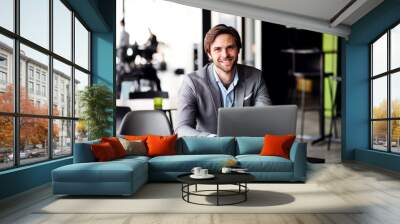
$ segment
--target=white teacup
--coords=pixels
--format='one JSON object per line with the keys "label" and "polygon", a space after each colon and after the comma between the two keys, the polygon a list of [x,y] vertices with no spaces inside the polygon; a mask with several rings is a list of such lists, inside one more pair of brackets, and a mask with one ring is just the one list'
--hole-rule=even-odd
{"label": "white teacup", "polygon": [[195,175],[197,175],[198,176],[202,174],[200,173],[202,169],[202,167],[194,167],[195,168],[192,168],[191,172]]}
{"label": "white teacup", "polygon": [[201,169],[200,172],[200,176],[207,176],[208,174],[208,169]]}
{"label": "white teacup", "polygon": [[231,168],[227,167],[222,167],[222,168],[221,172],[224,173],[229,173],[233,170]]}

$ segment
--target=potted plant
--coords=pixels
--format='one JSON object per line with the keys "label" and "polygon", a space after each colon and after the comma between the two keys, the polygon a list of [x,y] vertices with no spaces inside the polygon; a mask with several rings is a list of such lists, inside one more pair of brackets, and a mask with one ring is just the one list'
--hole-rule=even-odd
{"label": "potted plant", "polygon": [[79,123],[84,124],[87,128],[88,136],[89,140],[97,139],[106,136],[110,136],[110,133],[106,130],[109,130],[112,125],[113,105],[113,94],[106,85],[99,84],[95,84],[87,87],[79,93],[79,104],[81,111],[81,119],[84,120]]}

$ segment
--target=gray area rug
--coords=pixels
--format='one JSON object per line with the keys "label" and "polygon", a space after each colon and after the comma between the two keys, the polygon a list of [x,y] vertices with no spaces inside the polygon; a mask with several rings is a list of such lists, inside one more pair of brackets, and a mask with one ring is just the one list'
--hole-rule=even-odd
{"label": "gray area rug", "polygon": [[[151,183],[145,185],[134,195],[130,197],[80,197],[64,196],[56,197],[55,200],[39,208],[35,213],[67,214],[97,214],[156,213],[360,213],[360,206],[344,200],[335,194],[316,184],[278,183],[267,184],[265,183],[248,184],[249,189],[247,201],[236,205],[218,206],[197,205],[188,203],[182,200],[181,195],[181,185],[177,183]],[[202,197],[198,196],[194,196],[190,199],[195,202],[211,204],[216,203],[215,196]],[[216,189],[214,185],[201,185],[197,190],[209,190]],[[222,203],[228,203],[241,198],[231,197],[224,197]],[[230,185],[223,188],[228,190],[235,187]],[[212,196],[215,193],[209,192]]]}

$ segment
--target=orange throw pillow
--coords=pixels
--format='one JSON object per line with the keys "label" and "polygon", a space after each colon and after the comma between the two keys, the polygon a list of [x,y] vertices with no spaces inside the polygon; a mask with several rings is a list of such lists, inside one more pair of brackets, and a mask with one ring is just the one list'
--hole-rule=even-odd
{"label": "orange throw pillow", "polygon": [[268,135],[268,134],[264,136],[264,144],[262,149],[260,153],[260,155],[265,156],[278,156],[283,157],[287,159],[290,159],[290,149],[296,137],[293,135]]}
{"label": "orange throw pillow", "polygon": [[97,144],[93,144],[91,145],[91,149],[96,159],[96,160],[101,162],[103,161],[107,161],[112,160],[117,158],[115,152],[110,143],[106,142],[104,142]]}
{"label": "orange throw pillow", "polygon": [[170,136],[148,136],[146,141],[148,149],[148,156],[152,157],[156,156],[167,155],[175,155],[176,153],[176,145],[177,135],[174,135]]}
{"label": "orange throw pillow", "polygon": [[131,141],[135,141],[140,140],[144,142],[145,142],[148,136],[138,136],[124,135],[123,137],[128,140]]}
{"label": "orange throw pillow", "polygon": [[119,138],[113,137],[103,137],[101,140],[101,142],[108,142],[112,147],[114,151],[117,158],[125,157],[126,155],[126,151],[123,146],[118,139]]}

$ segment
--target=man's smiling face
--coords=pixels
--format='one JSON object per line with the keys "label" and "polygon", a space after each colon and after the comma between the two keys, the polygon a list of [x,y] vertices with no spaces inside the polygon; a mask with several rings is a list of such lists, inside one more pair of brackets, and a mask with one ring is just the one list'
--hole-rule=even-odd
{"label": "man's smiling face", "polygon": [[212,60],[212,61],[217,68],[217,70],[221,70],[226,73],[232,73],[232,71],[237,62],[239,51],[234,38],[232,35],[228,34],[221,34],[216,37],[214,41],[211,45],[210,47],[210,51],[208,55]]}

